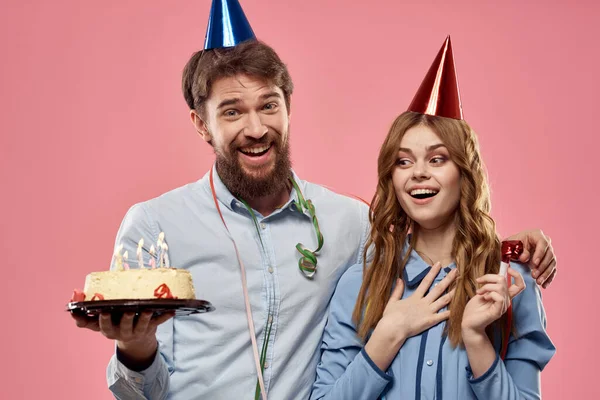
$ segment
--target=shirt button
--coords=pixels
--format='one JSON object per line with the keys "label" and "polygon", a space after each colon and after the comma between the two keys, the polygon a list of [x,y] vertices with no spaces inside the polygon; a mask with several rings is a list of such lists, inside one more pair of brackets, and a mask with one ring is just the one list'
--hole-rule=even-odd
{"label": "shirt button", "polygon": [[260,225],[262,229],[266,229],[266,224],[265,223],[261,223]]}
{"label": "shirt button", "polygon": [[433,361],[431,360],[427,360],[426,364],[429,366],[432,366],[433,365]]}
{"label": "shirt button", "polygon": [[274,271],[273,267],[269,267],[268,270],[268,272],[272,274]]}
{"label": "shirt button", "polygon": [[265,362],[264,367],[266,369],[270,367],[268,366],[270,366],[268,362]]}
{"label": "shirt button", "polygon": [[273,318],[270,314],[268,318],[268,323],[271,324],[273,320]]}
{"label": "shirt button", "polygon": [[136,377],[135,380],[135,382],[140,383],[142,382],[142,378],[138,377]]}

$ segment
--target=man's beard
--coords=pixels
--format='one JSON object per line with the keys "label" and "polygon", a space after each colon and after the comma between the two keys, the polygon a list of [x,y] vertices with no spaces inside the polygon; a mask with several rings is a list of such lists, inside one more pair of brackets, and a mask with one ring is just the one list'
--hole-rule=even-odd
{"label": "man's beard", "polygon": [[[216,166],[219,176],[224,184],[232,194],[238,198],[245,200],[254,199],[274,194],[286,186],[291,175],[291,164],[289,146],[289,139],[284,143],[280,140],[276,140],[271,145],[271,149],[275,154],[275,163],[271,171],[266,175],[258,177],[249,174],[243,169],[238,156],[238,147],[235,143],[231,143],[227,155],[222,152],[215,149],[216,159]],[[269,139],[269,135],[265,135],[262,139],[253,142],[247,145],[266,144]]]}

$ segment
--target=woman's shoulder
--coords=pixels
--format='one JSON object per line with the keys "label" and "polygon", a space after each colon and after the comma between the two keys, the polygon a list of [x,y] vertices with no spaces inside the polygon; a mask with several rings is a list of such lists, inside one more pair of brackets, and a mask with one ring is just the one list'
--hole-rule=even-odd
{"label": "woman's shoulder", "polygon": [[531,275],[531,270],[528,265],[510,261],[510,265],[512,269],[519,272],[522,276],[525,284],[525,289],[514,298],[512,303],[513,311],[513,322],[515,325],[515,330],[512,341],[509,342],[507,359],[519,359],[532,361],[542,370],[554,355],[556,351],[556,347],[550,338],[546,329],[547,321],[542,299],[541,289]]}
{"label": "woman's shoulder", "polygon": [[525,290],[515,298],[515,300],[519,298],[521,294],[526,294],[531,295],[537,292],[539,292],[539,288],[536,281],[531,275],[532,271],[528,265],[520,262],[510,261],[510,268],[516,271],[522,276],[525,286]]}
{"label": "woman's shoulder", "polygon": [[353,306],[356,301],[363,281],[364,263],[359,263],[353,265],[347,269],[339,279],[332,301],[334,303],[352,303]]}
{"label": "woman's shoulder", "polygon": [[359,289],[361,284],[362,286],[363,275],[365,268],[363,263],[353,264],[350,268],[348,268],[341,277],[338,283],[338,288],[341,286],[345,287],[350,286],[354,287],[358,285]]}
{"label": "woman's shoulder", "polygon": [[530,267],[526,264],[520,262],[514,261],[510,261],[510,268],[518,272],[522,275],[525,282],[526,283],[524,284],[535,283],[531,275],[531,271]]}
{"label": "woman's shoulder", "polygon": [[545,314],[542,302],[542,294],[539,286],[531,274],[532,272],[530,268],[527,264],[511,261],[510,267],[521,274],[526,288],[523,291],[513,298],[513,308],[515,312],[516,318],[520,323],[525,324],[532,321],[532,316],[537,315],[536,320],[542,320],[545,326]]}

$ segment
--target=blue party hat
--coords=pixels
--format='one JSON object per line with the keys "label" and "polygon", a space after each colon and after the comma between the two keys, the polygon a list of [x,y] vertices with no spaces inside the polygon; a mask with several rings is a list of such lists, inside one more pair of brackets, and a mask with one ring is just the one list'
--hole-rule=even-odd
{"label": "blue party hat", "polygon": [[213,0],[210,12],[205,41],[204,50],[219,48],[233,47],[244,41],[251,39],[257,39],[247,19],[238,0]]}

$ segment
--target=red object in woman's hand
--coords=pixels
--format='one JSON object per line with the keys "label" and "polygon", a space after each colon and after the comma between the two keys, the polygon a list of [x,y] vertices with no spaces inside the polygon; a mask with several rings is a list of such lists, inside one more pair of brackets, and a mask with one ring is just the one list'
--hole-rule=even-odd
{"label": "red object in woman's hand", "polygon": [[501,251],[502,261],[509,264],[511,260],[519,259],[518,258],[523,252],[524,247],[522,241],[518,240],[508,240],[502,242]]}

